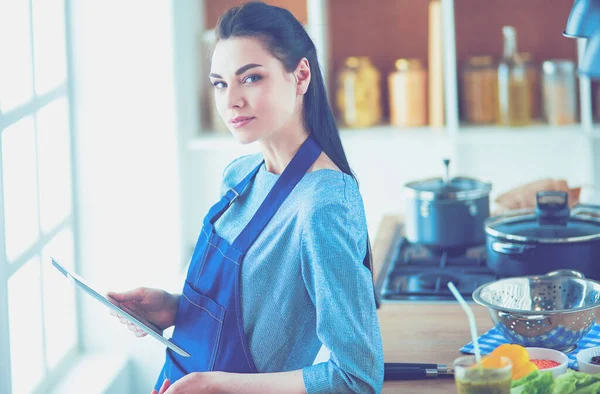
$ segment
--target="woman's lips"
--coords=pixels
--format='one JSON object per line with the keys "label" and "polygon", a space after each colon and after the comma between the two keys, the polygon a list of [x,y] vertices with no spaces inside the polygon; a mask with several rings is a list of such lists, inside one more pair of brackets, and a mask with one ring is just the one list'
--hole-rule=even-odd
{"label": "woman's lips", "polygon": [[253,117],[237,117],[237,118],[230,120],[229,123],[233,128],[239,128],[243,127],[249,123],[255,118]]}

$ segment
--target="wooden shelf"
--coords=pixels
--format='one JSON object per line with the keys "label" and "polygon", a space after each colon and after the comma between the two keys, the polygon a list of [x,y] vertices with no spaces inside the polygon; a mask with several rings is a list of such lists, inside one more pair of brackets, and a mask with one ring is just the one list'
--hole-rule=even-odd
{"label": "wooden shelf", "polygon": [[[428,1],[418,0],[377,0],[376,7],[371,0],[328,0],[328,8],[329,22],[328,29],[330,49],[329,56],[330,69],[328,73],[329,87],[330,92],[336,92],[336,77],[343,66],[346,58],[352,56],[367,56],[381,74],[381,92],[383,116],[388,117],[389,111],[387,75],[394,70],[394,63],[399,58],[418,58],[426,68],[428,51]],[[332,101],[335,113],[335,103]],[[333,94],[329,97],[334,98]]]}
{"label": "wooden shelf", "polygon": [[[560,141],[566,143],[583,138],[600,139],[600,124],[596,125],[591,133],[585,130],[578,124],[559,126],[550,126],[543,124],[535,124],[530,126],[514,127],[467,125],[461,125],[459,132],[454,134],[448,134],[445,128],[421,127],[402,128],[388,125],[380,125],[372,127],[351,129],[343,128],[339,129],[343,143],[368,140],[372,142],[379,142],[387,144],[405,141],[430,141],[463,144],[480,144],[513,143],[518,145],[527,144],[549,144],[553,146],[555,142]],[[192,151],[227,149],[254,150],[239,144],[230,134],[210,131],[188,142],[187,148]]]}
{"label": "wooden shelf", "polygon": [[[382,141],[382,143],[389,143],[395,140],[424,140],[429,141],[434,140],[438,141],[452,138],[446,134],[444,128],[419,127],[407,128],[402,128],[386,125],[381,125],[367,128],[346,129],[344,128],[339,129],[343,142],[359,141],[368,138],[373,141]],[[242,146],[229,134],[210,131],[204,133],[201,137],[195,138],[188,142],[187,149],[192,151],[230,149]]]}
{"label": "wooden shelf", "polygon": [[[393,70],[395,60],[402,57],[420,59],[426,68],[428,61],[429,0],[377,0],[377,7],[369,0],[266,0],[267,3],[287,8],[302,22],[307,26],[309,14],[323,16],[326,22],[316,28],[327,37],[328,49],[323,57],[332,109],[339,120],[335,102],[336,80],[346,58],[350,56],[368,56],[381,75],[381,102],[384,119],[389,118],[387,76]],[[530,52],[538,66],[544,59],[561,58],[577,61],[577,41],[561,36],[572,5],[572,0],[553,0],[550,8],[547,0],[441,0],[447,5],[453,5],[455,26],[454,37],[446,32],[446,43],[453,42],[456,48],[455,59],[453,63],[454,52],[444,53],[456,67],[456,75],[453,68],[446,64],[445,77],[460,81],[461,68],[468,56],[477,55],[491,55],[498,60],[502,53],[502,25],[513,25],[517,32],[518,48],[520,52]],[[219,15],[230,7],[244,3],[246,0],[204,0],[204,29],[214,28]],[[592,82],[592,108],[600,108],[597,98],[600,87],[597,82]],[[460,82],[445,103],[452,110],[452,97],[460,98]],[[456,130],[454,120],[450,131],[468,132],[472,128],[460,126]],[[592,110],[596,119],[600,117],[600,110]],[[203,108],[203,119],[207,118],[207,108]],[[320,4],[327,11],[321,12],[316,4]],[[551,127],[542,124],[534,127]],[[204,99],[202,104],[206,105],[208,100]]]}
{"label": "wooden shelf", "polygon": [[552,0],[551,4],[546,0],[504,0],[500,1],[462,0],[454,0],[455,7],[456,46],[457,64],[462,67],[468,56],[477,55],[491,55],[497,59],[503,54],[502,26],[509,25],[515,27],[517,35],[517,47],[520,52],[530,52],[538,64],[544,60],[557,58],[568,59],[573,61],[577,60],[576,40],[567,38],[562,35],[574,0]]}
{"label": "wooden shelf", "polygon": [[512,128],[499,126],[469,126],[465,125],[461,126],[461,130],[456,134],[456,141],[460,144],[492,144],[510,142],[517,144],[548,144],[554,146],[556,141],[562,141],[566,143],[582,138],[589,138],[589,134],[578,124],[559,126],[550,126],[546,124],[534,124],[529,126],[517,127]]}

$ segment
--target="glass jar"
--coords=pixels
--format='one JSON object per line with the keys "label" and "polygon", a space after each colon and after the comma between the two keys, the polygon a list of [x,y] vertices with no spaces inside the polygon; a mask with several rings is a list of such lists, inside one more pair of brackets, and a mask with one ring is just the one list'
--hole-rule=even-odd
{"label": "glass jar", "polygon": [[525,64],[517,52],[517,42],[515,29],[511,26],[504,26],[502,30],[504,39],[504,54],[498,66],[498,124],[506,126],[521,126],[530,124],[531,120],[530,88]]}
{"label": "glass jar", "polygon": [[531,53],[527,52],[524,52],[519,54],[525,64],[527,77],[530,87],[530,103],[531,119],[537,119],[541,117],[541,90],[540,73],[538,65],[535,62]]}
{"label": "glass jar", "polygon": [[416,126],[422,126],[427,124],[427,72],[422,66],[420,60],[416,59],[398,59],[395,63],[396,70],[388,75],[389,96],[390,106],[390,122],[392,125],[405,127]]}
{"label": "glass jar", "polygon": [[491,56],[473,56],[468,58],[466,63],[462,71],[462,111],[464,120],[474,124],[487,124],[496,122],[497,102],[497,69]]}
{"label": "glass jar", "polygon": [[577,91],[574,62],[567,60],[548,60],[543,62],[542,66],[543,74],[543,80],[542,84],[544,111],[545,118],[550,125],[559,125],[577,123]]}
{"label": "glass jar", "polygon": [[380,83],[381,77],[379,71],[373,66],[368,57],[349,57],[346,61],[343,69],[338,76],[337,85],[337,106],[341,122],[347,127],[367,127],[375,125],[381,122],[382,111],[381,106],[381,98]]}

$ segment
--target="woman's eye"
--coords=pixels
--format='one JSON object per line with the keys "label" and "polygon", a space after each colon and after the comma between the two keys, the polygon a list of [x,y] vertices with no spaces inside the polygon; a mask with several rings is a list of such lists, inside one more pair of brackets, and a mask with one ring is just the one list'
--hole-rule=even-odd
{"label": "woman's eye", "polygon": [[220,89],[226,87],[226,84],[224,82],[220,81],[217,81],[213,83],[213,86],[218,89]]}
{"label": "woman's eye", "polygon": [[262,78],[258,75],[251,75],[247,77],[246,77],[244,81],[244,83],[249,82],[249,83],[253,83],[258,81]]}

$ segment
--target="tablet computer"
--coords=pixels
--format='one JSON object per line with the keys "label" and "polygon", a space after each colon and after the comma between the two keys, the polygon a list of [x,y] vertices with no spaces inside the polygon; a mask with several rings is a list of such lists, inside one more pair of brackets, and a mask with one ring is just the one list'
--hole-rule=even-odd
{"label": "tablet computer", "polygon": [[124,309],[123,305],[117,305],[111,302],[109,298],[95,290],[80,277],[75,273],[62,266],[57,260],[52,257],[50,257],[52,264],[56,268],[67,278],[71,280],[78,287],[98,301],[136,325],[150,336],[162,343],[178,354],[184,357],[190,357],[190,354],[162,335],[162,330],[151,323],[140,317],[135,315],[132,311]]}

